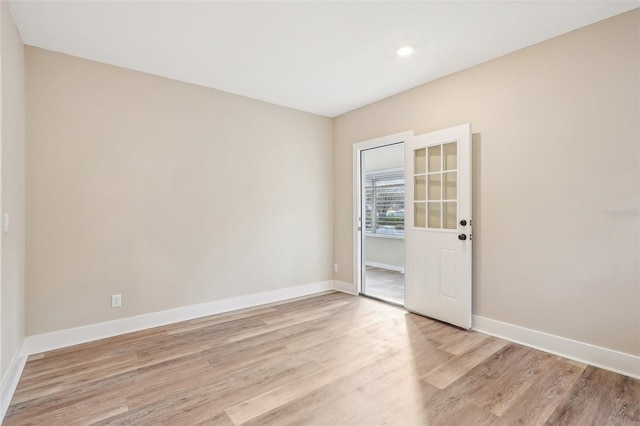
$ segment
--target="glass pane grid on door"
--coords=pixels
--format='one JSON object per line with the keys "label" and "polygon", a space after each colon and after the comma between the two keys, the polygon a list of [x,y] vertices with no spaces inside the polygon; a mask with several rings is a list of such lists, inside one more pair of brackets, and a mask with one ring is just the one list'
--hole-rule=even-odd
{"label": "glass pane grid on door", "polygon": [[457,141],[427,147],[414,150],[414,227],[420,228],[457,230],[457,198],[458,194]]}

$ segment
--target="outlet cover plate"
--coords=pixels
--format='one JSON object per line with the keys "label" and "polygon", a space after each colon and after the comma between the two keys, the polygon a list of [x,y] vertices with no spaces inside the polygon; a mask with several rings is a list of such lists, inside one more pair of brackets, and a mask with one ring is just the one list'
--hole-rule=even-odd
{"label": "outlet cover plate", "polygon": [[116,295],[112,295],[112,299],[111,304],[112,308],[122,307],[121,306],[122,302],[122,298],[121,294],[114,294]]}

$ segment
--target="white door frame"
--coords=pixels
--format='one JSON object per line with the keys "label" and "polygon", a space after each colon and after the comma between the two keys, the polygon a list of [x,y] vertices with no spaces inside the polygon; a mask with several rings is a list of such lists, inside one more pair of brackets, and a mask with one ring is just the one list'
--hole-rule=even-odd
{"label": "white door frame", "polygon": [[[2,84],[0,84],[0,177],[2,172],[2,152],[4,151],[2,133],[4,125],[2,109]],[[1,324],[2,312],[2,304],[4,284],[2,280],[2,251],[4,239],[2,231],[0,233],[0,322]],[[4,390],[2,385],[4,384],[2,375],[0,372],[0,422],[1,422],[9,406],[4,406],[4,400],[2,392]],[[4,181],[0,182],[0,221],[2,224],[2,228],[4,228],[4,206],[2,203],[2,188]],[[0,367],[2,364],[2,327],[0,327]],[[0,51],[0,82],[2,75],[2,56]],[[10,369],[6,372],[6,378],[8,379],[11,372]],[[10,400],[6,403],[9,404]]]}
{"label": "white door frame", "polygon": [[362,207],[361,204],[361,164],[360,160],[362,151],[366,150],[409,141],[414,135],[413,130],[401,132],[353,144],[353,216],[352,228],[353,236],[353,281],[356,286],[356,294],[362,293],[362,271],[361,267],[362,263],[362,234],[363,230],[358,231],[361,226],[359,220]]}

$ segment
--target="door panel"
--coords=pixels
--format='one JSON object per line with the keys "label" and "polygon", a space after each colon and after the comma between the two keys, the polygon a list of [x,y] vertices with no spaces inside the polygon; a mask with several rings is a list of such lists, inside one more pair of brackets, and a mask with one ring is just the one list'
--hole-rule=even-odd
{"label": "door panel", "polygon": [[405,275],[406,286],[405,305],[409,310],[466,328],[471,328],[471,299],[472,295],[471,276],[472,247],[471,238],[471,130],[469,123],[451,128],[414,137],[405,147],[406,212],[405,237],[407,260]]}
{"label": "door panel", "polygon": [[440,294],[443,296],[455,299],[457,298],[456,293],[456,251],[449,249],[440,249]]}

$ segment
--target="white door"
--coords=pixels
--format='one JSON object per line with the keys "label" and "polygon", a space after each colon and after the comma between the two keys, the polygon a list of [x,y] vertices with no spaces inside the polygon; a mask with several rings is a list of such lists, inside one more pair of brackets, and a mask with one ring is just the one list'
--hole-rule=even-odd
{"label": "white door", "polygon": [[405,274],[405,306],[408,310],[465,328],[471,328],[472,277],[471,204],[471,124],[467,124],[416,136],[405,143],[405,184],[406,188],[405,209],[406,213],[405,232],[406,261]]}

